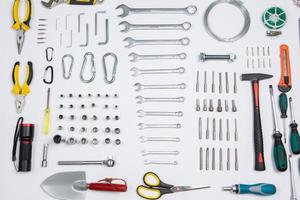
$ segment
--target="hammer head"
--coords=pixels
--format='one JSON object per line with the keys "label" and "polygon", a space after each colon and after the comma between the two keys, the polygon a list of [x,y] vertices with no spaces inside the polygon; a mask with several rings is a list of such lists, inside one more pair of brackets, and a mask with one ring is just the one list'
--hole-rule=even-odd
{"label": "hammer head", "polygon": [[248,74],[242,74],[241,79],[243,81],[258,81],[272,78],[273,76],[274,75],[259,73],[250,73]]}

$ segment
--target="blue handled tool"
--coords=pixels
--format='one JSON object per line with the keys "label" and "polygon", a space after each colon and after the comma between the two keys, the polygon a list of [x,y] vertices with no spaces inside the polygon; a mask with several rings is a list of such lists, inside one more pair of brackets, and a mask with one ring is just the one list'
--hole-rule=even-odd
{"label": "blue handled tool", "polygon": [[230,191],[239,194],[253,194],[257,195],[266,196],[272,195],[276,193],[276,186],[272,184],[262,183],[257,183],[259,184],[248,185],[242,184],[238,184],[228,187],[223,187],[224,192],[225,191]]}

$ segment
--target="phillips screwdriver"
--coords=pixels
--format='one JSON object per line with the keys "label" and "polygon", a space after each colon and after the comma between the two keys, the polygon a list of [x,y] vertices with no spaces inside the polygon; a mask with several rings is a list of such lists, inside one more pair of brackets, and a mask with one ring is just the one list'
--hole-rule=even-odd
{"label": "phillips screwdriver", "polygon": [[281,113],[281,117],[283,121],[283,131],[284,139],[284,143],[286,143],[286,119],[288,116],[287,117],[288,102],[287,95],[285,93],[281,93],[279,97],[279,105]]}
{"label": "phillips screwdriver", "polygon": [[49,134],[50,128],[50,105],[49,107],[50,99],[50,88],[48,88],[47,95],[47,104],[46,108],[44,112],[44,123],[43,130],[44,134]]}
{"label": "phillips screwdriver", "polygon": [[273,88],[271,84],[269,87],[270,92],[272,109],[274,126],[274,135],[273,133],[274,143],[273,154],[276,167],[279,171],[286,171],[287,169],[287,158],[286,151],[281,139],[282,139],[282,135],[279,130],[278,127],[277,117],[276,112],[275,100],[273,92]]}
{"label": "phillips screwdriver", "polygon": [[263,183],[259,183],[257,184],[250,185],[240,184],[236,184],[232,186],[228,187],[223,187],[224,192],[225,191],[230,191],[239,194],[251,194],[264,196],[268,196],[272,195],[276,193],[276,186],[272,184]]}
{"label": "phillips screwdriver", "polygon": [[294,154],[300,154],[300,138],[297,127],[298,127],[298,125],[295,120],[294,117],[293,110],[293,106],[292,99],[290,96],[289,100],[291,116],[291,125],[290,123],[291,130],[290,141],[291,149]]}

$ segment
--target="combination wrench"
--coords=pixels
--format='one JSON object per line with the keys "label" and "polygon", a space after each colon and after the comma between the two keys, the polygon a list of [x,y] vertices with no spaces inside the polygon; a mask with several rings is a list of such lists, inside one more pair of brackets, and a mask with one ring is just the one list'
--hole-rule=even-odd
{"label": "combination wrench", "polygon": [[178,123],[179,124],[148,124],[140,123],[138,124],[139,130],[150,129],[155,129],[159,128],[166,129],[178,129],[182,127],[182,125]]}
{"label": "combination wrench", "polygon": [[187,54],[186,53],[172,54],[168,54],[152,55],[142,55],[134,53],[131,53],[127,56],[129,57],[131,62],[136,62],[142,60],[154,60],[171,59],[176,59],[183,60],[187,58]]}
{"label": "combination wrench", "polygon": [[179,155],[179,151],[154,151],[142,150],[141,152],[142,156],[155,155]]}
{"label": "combination wrench", "polygon": [[181,14],[192,15],[196,14],[197,10],[197,7],[193,5],[183,8],[132,8],[124,4],[122,4],[118,6],[117,5],[116,9],[122,9],[123,12],[119,15],[118,16],[123,18],[129,15],[136,14]]}
{"label": "combination wrench", "polygon": [[150,142],[180,142],[180,138],[178,137],[149,137],[142,136],[140,137],[140,141],[141,143]]}
{"label": "combination wrench", "polygon": [[183,116],[183,112],[182,111],[174,112],[166,112],[150,111],[139,110],[137,111],[138,117],[154,116],[158,117],[159,116],[166,116],[177,117],[181,117]]}
{"label": "combination wrench", "polygon": [[183,74],[185,72],[185,68],[181,67],[179,68],[163,69],[141,69],[134,67],[135,68],[131,68],[132,76],[135,77],[136,77],[143,74]]}
{"label": "combination wrench", "polygon": [[177,84],[170,84],[154,85],[144,85],[140,83],[135,83],[134,86],[136,89],[134,90],[138,92],[142,90],[157,89],[186,89],[186,85],[185,83]]}
{"label": "combination wrench", "polygon": [[186,38],[176,39],[162,39],[144,40],[140,40],[134,39],[130,37],[128,37],[124,39],[123,42],[127,42],[127,45],[124,46],[127,48],[131,48],[137,46],[154,45],[177,45],[186,46],[190,44],[190,39],[185,37]]}
{"label": "combination wrench", "polygon": [[149,160],[144,160],[144,164],[147,165],[153,165],[151,164],[160,165],[176,165],[179,163],[176,161],[163,161]]}
{"label": "combination wrench", "polygon": [[124,22],[119,23],[119,25],[124,27],[121,31],[121,32],[126,33],[130,31],[139,30],[181,30],[186,31],[190,30],[192,26],[190,22],[186,22],[179,24],[132,24],[126,21],[122,21]]}
{"label": "combination wrench", "polygon": [[148,102],[157,102],[155,103],[164,102],[173,102],[182,103],[186,100],[185,99],[184,97],[170,98],[150,98],[139,96],[137,96],[136,99],[137,99],[137,103],[140,104]]}

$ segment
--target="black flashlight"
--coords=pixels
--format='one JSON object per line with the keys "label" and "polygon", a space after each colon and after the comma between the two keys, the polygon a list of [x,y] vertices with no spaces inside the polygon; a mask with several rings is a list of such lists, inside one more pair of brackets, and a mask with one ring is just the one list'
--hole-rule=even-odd
{"label": "black flashlight", "polygon": [[[23,123],[23,119],[21,116],[18,121],[16,127],[14,139],[13,152],[12,159],[14,163],[15,167],[18,172],[27,172],[31,171],[32,150],[32,144],[34,136],[34,124],[27,124]],[[18,165],[17,167],[16,160],[16,153],[18,141],[19,141],[19,152]]]}

